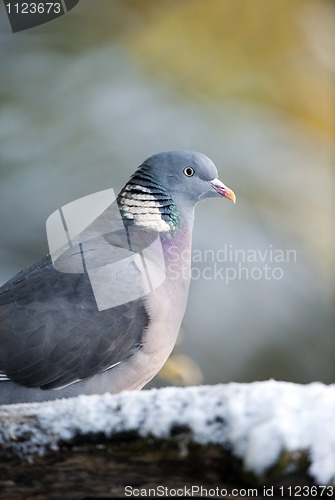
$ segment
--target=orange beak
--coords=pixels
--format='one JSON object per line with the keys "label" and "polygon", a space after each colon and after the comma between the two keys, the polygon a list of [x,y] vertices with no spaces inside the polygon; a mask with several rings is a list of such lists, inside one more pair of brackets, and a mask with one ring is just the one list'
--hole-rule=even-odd
{"label": "orange beak", "polygon": [[235,204],[236,200],[236,196],[234,192],[229,188],[222,183],[219,179],[213,179],[215,180],[211,181],[212,186],[218,194],[226,198],[231,201]]}

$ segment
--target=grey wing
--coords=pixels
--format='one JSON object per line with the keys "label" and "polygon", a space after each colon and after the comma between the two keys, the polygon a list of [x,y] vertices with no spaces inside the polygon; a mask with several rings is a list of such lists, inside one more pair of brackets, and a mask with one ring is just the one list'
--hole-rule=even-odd
{"label": "grey wing", "polygon": [[0,371],[6,374],[8,378],[24,386],[45,389],[59,388],[103,371],[133,355],[142,344],[143,334],[149,321],[143,297],[105,310],[98,310],[88,273],[67,273],[56,270],[48,256],[38,263],[15,277],[0,289]]}

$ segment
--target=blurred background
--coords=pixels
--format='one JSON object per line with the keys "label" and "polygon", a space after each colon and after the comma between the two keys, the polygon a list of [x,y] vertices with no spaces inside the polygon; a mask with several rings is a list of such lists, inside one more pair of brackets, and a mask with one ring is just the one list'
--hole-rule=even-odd
{"label": "blurred background", "polygon": [[[304,383],[316,380],[330,383],[335,381],[334,285],[333,192],[335,64],[334,50],[335,2],[330,0],[207,0],[83,0],[66,15],[40,27],[13,34],[1,2],[0,9],[0,46],[1,68],[0,91],[0,284],[48,252],[45,228],[46,218],[61,206],[83,196],[111,187],[118,191],[140,163],[154,152],[171,149],[191,149],[205,153],[217,164],[220,179],[237,193],[237,205],[214,199],[197,206],[194,236],[194,271],[188,305],[179,342],[168,365],[151,384],[246,382],[271,378]],[[223,259],[222,250],[242,250],[237,257]],[[204,269],[223,268],[223,272],[208,279]],[[236,278],[227,283],[226,268],[235,268]],[[212,250],[213,259],[204,261],[205,250]],[[254,261],[243,261],[242,254],[256,256]],[[264,264],[271,268],[270,279],[265,277]],[[278,263],[270,250],[283,259]],[[247,269],[240,276],[239,265]]]}

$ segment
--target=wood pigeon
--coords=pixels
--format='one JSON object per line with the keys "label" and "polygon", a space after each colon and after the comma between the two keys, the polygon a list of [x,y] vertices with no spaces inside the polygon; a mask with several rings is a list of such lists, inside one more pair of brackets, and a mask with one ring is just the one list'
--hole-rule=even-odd
{"label": "wood pigeon", "polygon": [[195,206],[198,201],[209,197],[220,196],[235,202],[235,194],[219,180],[216,167],[208,157],[201,153],[188,151],[168,151],[153,155],[142,163],[112,203],[77,235],[41,260],[18,274],[0,288],[0,404],[41,401],[84,394],[115,392],[127,389],[140,389],[153,378],[162,367],[173,349],[185,311],[190,281],[192,232]]}

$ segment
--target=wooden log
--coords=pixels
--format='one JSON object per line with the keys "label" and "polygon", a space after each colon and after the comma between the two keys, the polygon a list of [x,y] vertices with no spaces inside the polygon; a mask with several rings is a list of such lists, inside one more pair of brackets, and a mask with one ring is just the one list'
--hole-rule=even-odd
{"label": "wooden log", "polygon": [[[294,394],[299,405],[299,393],[305,401],[308,387],[271,381],[253,384],[234,384],[185,388],[169,388],[137,392],[126,392],[116,395],[88,396],[35,404],[0,406],[0,495],[7,500],[16,499],[101,498],[146,496],[209,496],[213,498],[232,496],[236,498],[293,497],[294,487],[313,494],[322,485],[313,470],[318,470],[313,449],[301,449],[297,437],[295,449],[287,440],[287,447],[278,448],[279,429],[285,424],[285,412],[289,422],[292,417],[292,408],[283,406],[283,401]],[[334,388],[314,384],[309,387],[310,397],[327,393],[328,398],[335,397]],[[257,452],[261,449],[268,459],[263,468],[251,462],[253,457],[257,463]],[[273,425],[273,433],[274,447],[269,432],[269,425]],[[278,411],[283,417],[276,429]],[[297,415],[300,427],[305,424]],[[263,394],[263,402],[258,401],[259,394]],[[331,480],[325,486],[332,489]],[[327,489],[323,496],[334,491]],[[259,430],[265,425],[263,435]]]}

